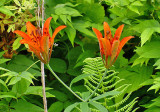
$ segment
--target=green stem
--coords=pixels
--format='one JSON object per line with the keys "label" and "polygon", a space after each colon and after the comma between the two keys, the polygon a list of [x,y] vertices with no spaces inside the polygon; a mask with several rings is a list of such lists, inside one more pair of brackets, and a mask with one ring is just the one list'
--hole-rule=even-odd
{"label": "green stem", "polygon": [[100,86],[101,83],[104,79],[107,74],[107,71],[109,70],[106,69],[104,74],[100,81],[95,89],[92,93],[85,101],[86,102],[92,97]]}
{"label": "green stem", "polygon": [[37,61],[27,68],[25,71],[27,71],[34,65],[40,61],[39,59],[38,61]]}
{"label": "green stem", "polygon": [[52,69],[49,64],[46,64],[46,65],[51,72],[58,80],[61,84],[62,84],[73,94],[80,100],[83,102],[85,101],[73,91],[72,91],[70,87],[69,87],[56,75]]}

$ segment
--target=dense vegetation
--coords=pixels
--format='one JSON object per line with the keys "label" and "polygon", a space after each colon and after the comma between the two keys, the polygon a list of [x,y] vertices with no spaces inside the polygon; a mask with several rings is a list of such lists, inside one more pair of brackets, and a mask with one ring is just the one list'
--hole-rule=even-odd
{"label": "dense vegetation", "polygon": [[[135,112],[159,112],[160,108],[160,99],[159,95],[160,81],[160,0],[45,0],[45,20],[49,17],[53,18],[50,24],[50,35],[59,25],[66,25],[67,27],[58,33],[55,39],[51,58],[49,63],[54,72],[75,92],[85,100],[94,90],[97,86],[99,82],[101,82],[99,88],[87,102],[82,102],[69,91],[52,75],[47,66],[45,66],[46,82],[46,92],[48,108],[48,112],[82,112],[108,112]],[[38,26],[38,20],[42,20],[38,16],[38,4],[36,0],[0,0],[0,112],[43,112],[43,107],[41,79],[41,73],[40,62],[34,54],[29,48],[27,44],[21,44],[20,41],[22,37],[13,33],[16,30],[20,30],[26,33],[26,22],[30,21],[36,26]],[[112,35],[120,25],[124,24],[124,28],[120,40],[121,40],[125,37],[134,36],[123,48],[113,66],[105,73],[105,68],[101,58],[98,40],[92,28],[96,28],[103,33],[103,22],[107,22],[111,29]],[[102,82],[101,80],[104,76],[104,80]],[[106,73],[106,77],[102,74]]]}

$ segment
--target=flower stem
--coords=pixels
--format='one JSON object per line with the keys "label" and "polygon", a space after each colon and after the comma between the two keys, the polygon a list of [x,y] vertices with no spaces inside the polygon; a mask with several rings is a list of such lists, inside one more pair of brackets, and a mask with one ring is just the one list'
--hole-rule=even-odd
{"label": "flower stem", "polygon": [[[46,92],[45,92],[45,72],[44,72],[44,63],[43,62],[41,62],[41,74],[42,76],[41,76],[42,87],[44,88],[42,90],[43,91],[43,104],[44,104],[44,112],[48,112],[48,110],[47,110],[47,99],[46,99]],[[44,26],[44,0],[42,0],[42,33],[43,33],[43,26]],[[42,34],[43,35],[43,34]]]}
{"label": "flower stem", "polygon": [[41,62],[41,77],[42,87],[43,97],[44,111],[44,112],[48,112],[47,109],[47,102],[45,88],[45,75],[44,68],[44,64],[45,63]]}
{"label": "flower stem", "polygon": [[37,61],[27,68],[25,71],[27,71],[34,65],[40,61],[39,59],[38,61]]}
{"label": "flower stem", "polygon": [[106,69],[104,74],[101,79],[94,91],[92,93],[85,101],[86,102],[92,97],[100,86],[101,83],[104,79],[107,74],[107,71],[109,70]]}
{"label": "flower stem", "polygon": [[69,87],[56,75],[52,69],[49,64],[46,64],[46,65],[53,75],[57,78],[59,82],[65,86],[68,90],[80,100],[83,102],[85,101],[73,91],[72,91],[70,87]]}

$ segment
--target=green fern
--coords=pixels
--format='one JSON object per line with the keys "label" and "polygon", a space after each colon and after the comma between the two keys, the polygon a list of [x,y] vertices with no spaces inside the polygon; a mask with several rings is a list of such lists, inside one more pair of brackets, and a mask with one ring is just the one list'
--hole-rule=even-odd
{"label": "green fern", "polygon": [[[131,94],[132,93],[127,94],[121,101],[117,102],[116,99],[122,95],[126,94],[126,91],[130,85],[131,84],[125,84],[117,87],[118,84],[124,80],[125,79],[121,79],[116,75],[119,73],[112,70],[108,70],[107,73],[107,74],[104,79],[100,85],[100,86],[95,93],[94,97],[98,96],[106,92],[114,90],[116,91],[120,91],[120,93],[116,95],[110,97],[106,97],[102,100],[99,100],[99,103],[106,107],[110,112],[132,112],[137,110],[139,108],[137,108],[133,110],[133,107],[136,102],[137,102],[136,99],[138,98],[133,99],[132,101],[127,104],[126,103],[126,102],[129,98]],[[83,74],[94,74],[84,78],[84,84],[87,89],[92,93],[97,86],[101,79],[106,69],[102,61],[101,57],[96,57],[98,58],[88,58],[84,60],[85,65],[84,66],[82,70]],[[94,112],[100,112],[94,108],[95,109],[90,109]]]}

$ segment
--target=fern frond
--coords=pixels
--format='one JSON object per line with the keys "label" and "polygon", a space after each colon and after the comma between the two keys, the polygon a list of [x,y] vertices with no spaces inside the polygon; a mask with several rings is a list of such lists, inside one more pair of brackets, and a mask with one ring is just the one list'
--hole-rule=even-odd
{"label": "fern frond", "polygon": [[[113,112],[131,112],[134,105],[137,101],[136,100],[137,98],[134,99],[130,102],[128,104],[124,105],[125,102],[127,102],[131,94],[132,93],[127,94],[121,101],[115,103],[116,99],[116,98],[121,97],[125,94],[127,90],[130,85],[131,84],[125,84],[118,86],[124,79],[120,79],[117,75],[118,75],[118,72],[116,72],[113,70],[109,70],[108,69],[107,74],[104,78],[104,79],[101,83],[99,87],[95,93],[93,97],[99,96],[100,95],[109,91],[120,91],[120,93],[115,95],[106,97],[99,101],[96,102],[100,104],[101,104],[106,107],[110,112],[111,109],[111,112],[114,110],[116,110]],[[92,93],[95,89],[101,80],[105,71],[106,68],[104,67],[103,62],[100,56],[96,58],[88,58],[84,60],[84,64],[85,63],[83,70],[82,68],[82,73],[85,74],[95,74],[88,77],[84,78],[84,86]],[[94,108],[91,108],[91,112],[98,112],[100,111]],[[136,109],[133,110],[136,111]],[[123,105],[125,106],[122,106]]]}

